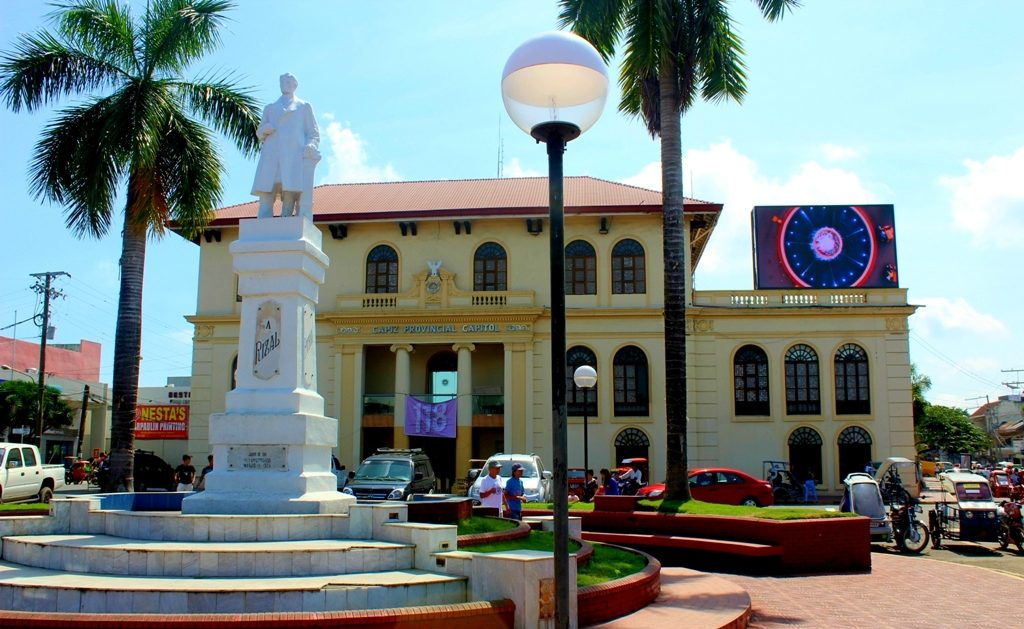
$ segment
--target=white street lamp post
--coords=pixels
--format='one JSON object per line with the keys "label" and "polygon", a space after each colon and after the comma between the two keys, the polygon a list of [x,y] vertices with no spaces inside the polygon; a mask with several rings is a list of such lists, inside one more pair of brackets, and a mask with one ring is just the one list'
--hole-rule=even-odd
{"label": "white street lamp post", "polygon": [[575,385],[579,388],[584,390],[584,406],[583,425],[584,433],[583,437],[584,459],[584,470],[589,470],[589,462],[588,449],[589,445],[588,432],[589,391],[597,384],[597,373],[595,369],[588,365],[582,365],[574,371],[573,378]]}
{"label": "white street lamp post", "polygon": [[607,68],[596,50],[585,40],[571,33],[549,32],[535,37],[523,43],[511,54],[503,70],[501,88],[506,110],[514,123],[537,140],[547,144],[549,175],[549,203],[551,332],[552,442],[554,482],[554,499],[555,627],[569,627],[569,566],[567,455],[568,446],[565,396],[566,392],[564,258],[564,207],[562,157],[566,144],[591,127],[601,115],[607,98],[608,86]]}

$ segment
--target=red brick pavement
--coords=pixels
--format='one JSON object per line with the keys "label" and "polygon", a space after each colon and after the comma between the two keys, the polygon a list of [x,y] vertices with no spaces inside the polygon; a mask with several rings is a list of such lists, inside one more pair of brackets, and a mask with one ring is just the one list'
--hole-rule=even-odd
{"label": "red brick pavement", "polygon": [[751,596],[753,613],[749,627],[760,629],[782,627],[864,627],[874,629],[894,628],[997,627],[1024,626],[1019,619],[1012,621],[1004,605],[994,605],[992,601],[1019,601],[1024,591],[1024,578],[981,568],[937,561],[921,556],[906,556],[872,553],[872,569],[871,573],[776,578],[729,575],[716,575],[743,587]]}

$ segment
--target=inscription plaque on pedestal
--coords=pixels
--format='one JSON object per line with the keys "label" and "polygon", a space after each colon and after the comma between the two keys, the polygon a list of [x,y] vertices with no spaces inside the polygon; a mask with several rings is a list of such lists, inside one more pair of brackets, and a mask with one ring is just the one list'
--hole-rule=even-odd
{"label": "inscription plaque on pedestal", "polygon": [[268,380],[279,374],[279,364],[281,352],[281,306],[275,301],[264,301],[257,308],[257,321],[254,351],[253,374],[261,380]]}
{"label": "inscription plaque on pedestal", "polygon": [[287,471],[287,447],[278,446],[254,445],[252,446],[229,446],[227,470],[252,471]]}

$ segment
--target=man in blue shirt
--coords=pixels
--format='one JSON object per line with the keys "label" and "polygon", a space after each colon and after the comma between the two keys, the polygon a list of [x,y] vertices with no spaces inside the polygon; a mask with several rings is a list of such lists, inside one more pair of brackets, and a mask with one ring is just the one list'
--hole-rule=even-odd
{"label": "man in blue shirt", "polygon": [[507,502],[510,518],[519,521],[522,517],[522,503],[527,502],[524,486],[521,480],[523,472],[523,466],[517,462],[512,465],[512,476],[505,484],[505,498]]}

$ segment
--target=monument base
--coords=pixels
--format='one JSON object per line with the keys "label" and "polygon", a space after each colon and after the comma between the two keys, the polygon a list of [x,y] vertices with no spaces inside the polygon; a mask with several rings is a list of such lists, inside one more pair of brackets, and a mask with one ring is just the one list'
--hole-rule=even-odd
{"label": "monument base", "polygon": [[337,491],[337,478],[331,470],[331,448],[336,440],[336,420],[325,416],[305,413],[275,414],[222,413],[211,416],[210,443],[217,466],[205,479],[205,490],[183,499],[182,514],[345,514],[355,498]]}
{"label": "monument base", "polygon": [[350,506],[356,503],[355,497],[335,491],[309,493],[297,496],[254,491],[233,493],[228,495],[221,492],[215,494],[205,491],[185,498],[182,503],[182,515],[264,515],[269,514],[282,515],[319,514],[348,514]]}

